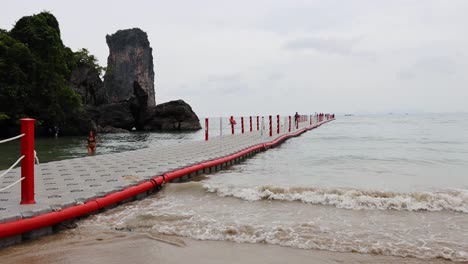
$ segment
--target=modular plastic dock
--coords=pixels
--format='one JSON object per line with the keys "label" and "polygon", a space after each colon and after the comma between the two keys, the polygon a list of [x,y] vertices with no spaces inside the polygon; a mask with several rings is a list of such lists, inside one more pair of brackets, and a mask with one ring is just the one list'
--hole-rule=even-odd
{"label": "modular plastic dock", "polygon": [[[35,204],[26,204],[20,205],[20,184],[0,192],[0,246],[6,246],[43,235],[53,233],[58,224],[79,218],[119,204],[137,199],[141,199],[158,190],[167,182],[183,181],[197,175],[214,172],[237,163],[248,157],[275,146],[292,137],[298,136],[307,131],[316,128],[335,119],[330,119],[310,125],[305,124],[291,132],[285,131],[268,136],[268,132],[255,131],[245,134],[227,135],[211,139],[207,141],[195,141],[175,145],[144,149],[113,154],[99,155],[45,163],[35,166]],[[0,187],[10,184],[19,178],[20,168],[10,170],[0,181]]]}

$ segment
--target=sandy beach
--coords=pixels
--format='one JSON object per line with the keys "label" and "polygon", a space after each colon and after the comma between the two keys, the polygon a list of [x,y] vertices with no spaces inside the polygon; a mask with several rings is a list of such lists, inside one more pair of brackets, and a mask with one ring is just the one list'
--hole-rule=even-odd
{"label": "sandy beach", "polygon": [[36,240],[0,250],[0,257],[3,264],[18,263],[38,264],[43,263],[128,263],[238,263],[416,263],[452,263],[445,260],[432,260],[412,258],[405,258],[368,254],[335,252],[314,250],[306,250],[263,244],[249,244],[221,241],[200,241],[187,238],[144,234],[137,234],[122,232],[107,232],[96,235],[91,229],[76,231],[77,230],[63,232]]}

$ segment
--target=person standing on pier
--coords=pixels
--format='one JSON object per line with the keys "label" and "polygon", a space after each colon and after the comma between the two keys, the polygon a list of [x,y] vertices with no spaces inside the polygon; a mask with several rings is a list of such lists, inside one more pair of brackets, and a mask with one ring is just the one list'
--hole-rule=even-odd
{"label": "person standing on pier", "polygon": [[230,117],[229,121],[231,125],[236,125],[236,123],[235,119],[231,116],[231,119]]}
{"label": "person standing on pier", "polygon": [[299,117],[300,117],[297,111],[296,114],[294,116],[295,123],[295,127],[297,127],[299,121]]}
{"label": "person standing on pier", "polygon": [[88,155],[91,155],[95,153],[96,151],[96,140],[95,133],[92,131],[90,131],[88,135],[87,141],[88,143],[87,147],[88,151]]}

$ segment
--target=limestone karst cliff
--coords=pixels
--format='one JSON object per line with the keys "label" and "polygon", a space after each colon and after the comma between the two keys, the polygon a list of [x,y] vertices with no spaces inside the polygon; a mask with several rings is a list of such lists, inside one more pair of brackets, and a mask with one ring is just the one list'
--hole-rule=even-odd
{"label": "limestone karst cliff", "polygon": [[137,82],[147,96],[147,107],[155,106],[154,75],[152,49],[148,40],[147,33],[138,28],[130,29],[120,30],[113,34],[106,36],[106,40],[109,47],[109,53],[106,73],[104,77],[104,90],[109,103],[115,103],[130,99],[134,94],[134,82]]}
{"label": "limestone karst cliff", "polygon": [[116,31],[118,32],[105,36],[109,47],[109,53],[107,69],[104,78],[103,94],[106,100],[98,100],[102,97],[97,96],[98,102],[104,101],[106,103],[95,105],[89,105],[85,108],[98,127],[116,128],[129,130],[134,127],[138,130],[153,131],[184,131],[197,130],[201,128],[198,118],[190,106],[182,100],[173,101],[158,105],[155,104],[154,73],[152,50],[146,33],[140,29],[134,28]]}

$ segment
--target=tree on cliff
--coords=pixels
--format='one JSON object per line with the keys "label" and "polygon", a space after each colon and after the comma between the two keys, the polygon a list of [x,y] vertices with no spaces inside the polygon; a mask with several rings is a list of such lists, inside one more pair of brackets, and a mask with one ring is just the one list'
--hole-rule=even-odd
{"label": "tree on cliff", "polygon": [[[77,65],[77,58],[90,58],[89,53],[83,54],[75,54],[67,47],[63,45],[60,35],[59,23],[53,15],[48,12],[43,12],[36,15],[23,17],[18,21],[10,32],[0,29],[0,126],[5,127],[16,127],[19,118],[27,116],[38,119],[38,124],[47,129],[57,125],[62,128],[73,127],[74,118],[82,112],[82,105],[80,96],[69,86],[68,82],[71,72]],[[94,66],[98,67],[96,61],[92,61]]]}
{"label": "tree on cliff", "polygon": [[89,52],[86,48],[82,48],[73,54],[76,65],[80,66],[81,65],[97,70],[97,71],[101,77],[104,71],[105,72],[106,68],[99,65],[98,62],[97,58],[93,55],[89,53]]}

